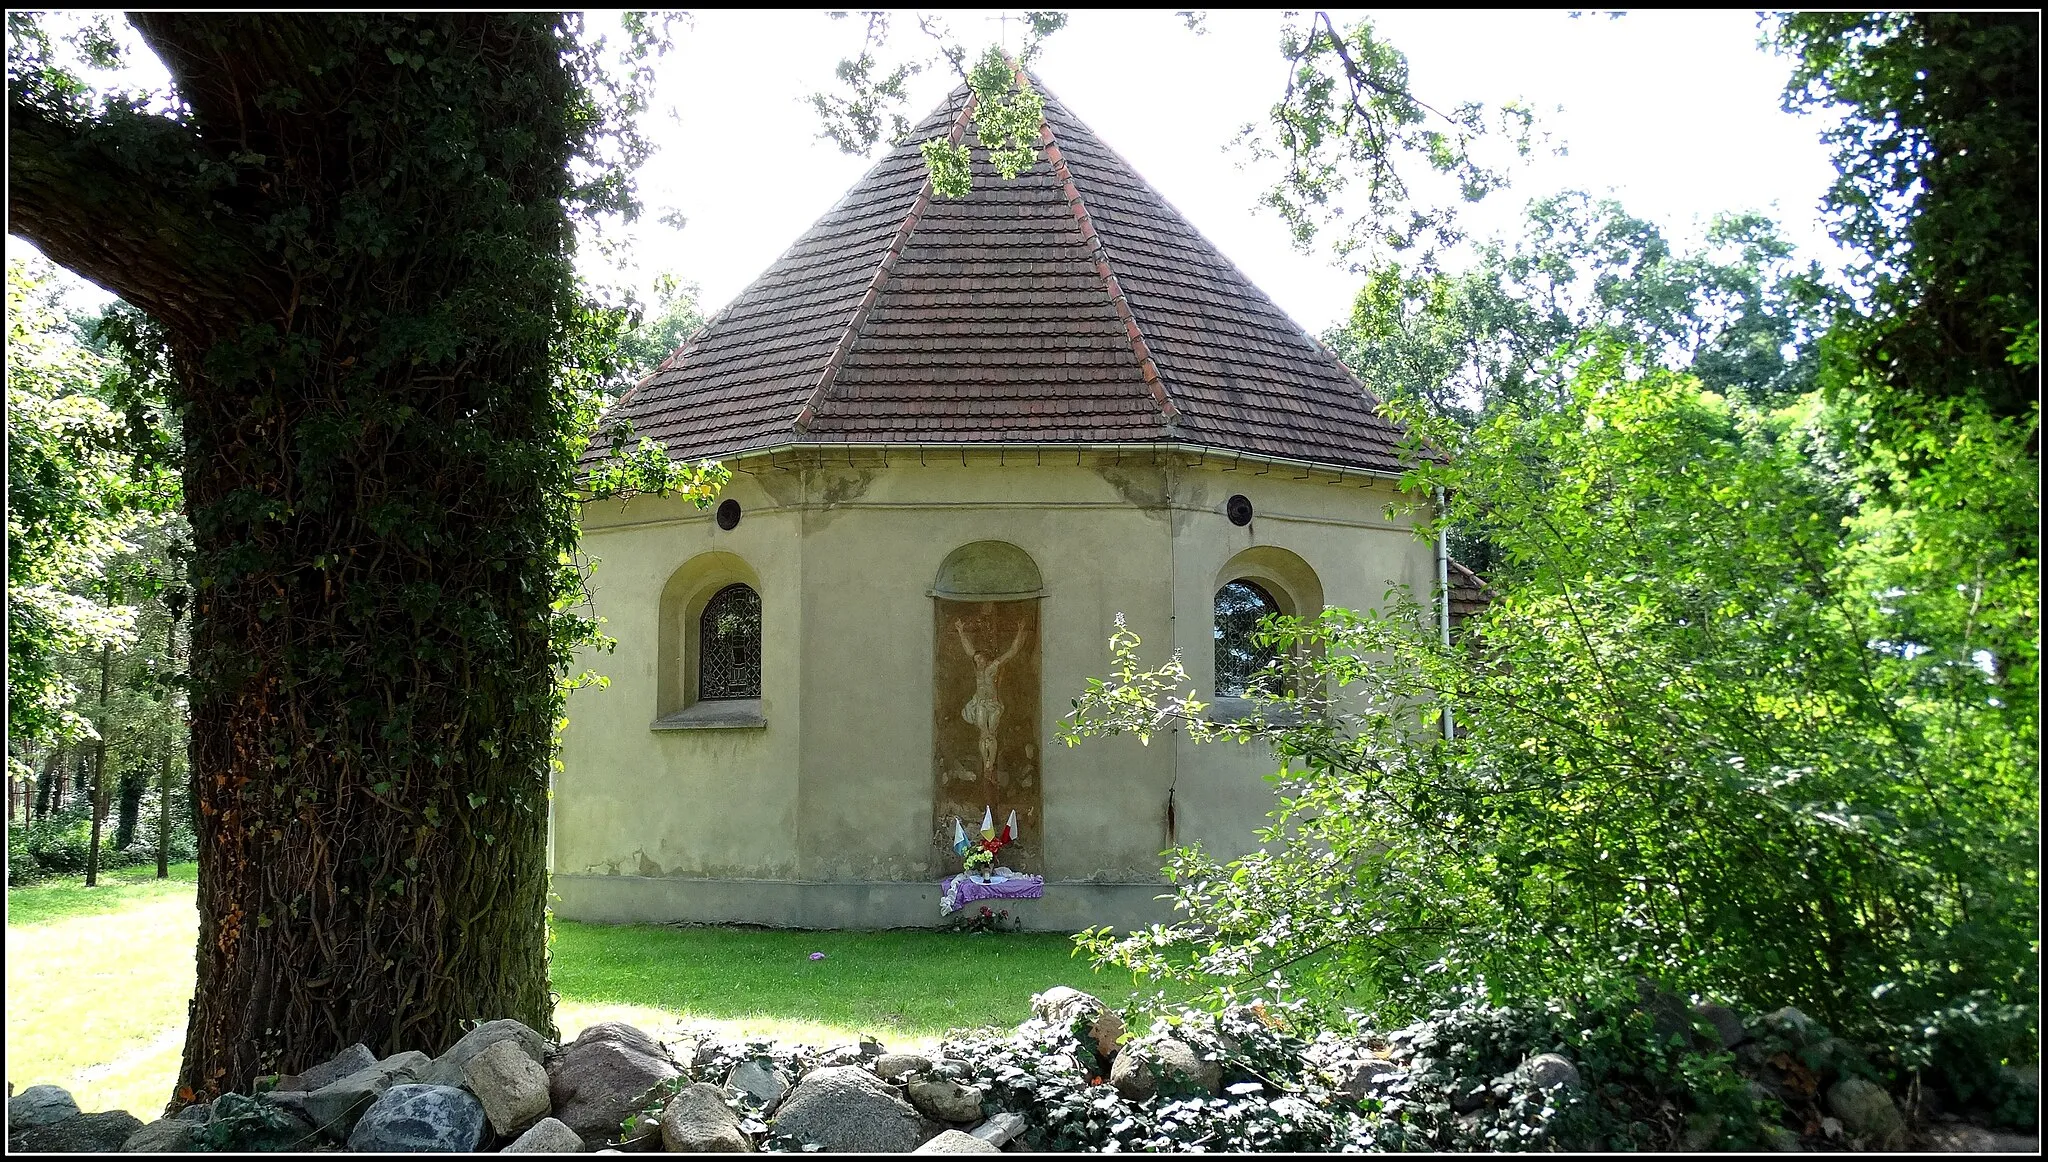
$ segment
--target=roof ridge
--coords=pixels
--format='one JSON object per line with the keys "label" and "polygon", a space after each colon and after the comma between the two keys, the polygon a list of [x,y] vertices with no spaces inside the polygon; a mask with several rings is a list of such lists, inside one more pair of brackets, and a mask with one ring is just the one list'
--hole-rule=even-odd
{"label": "roof ridge", "polygon": [[[1125,328],[1134,355],[1137,359],[1145,385],[1159,406],[1166,425],[1170,428],[1179,419],[1180,411],[1168,394],[1141,328],[1130,309],[1119,280],[1109,260],[1109,253],[1101,240],[1053,132],[1049,118],[1041,118],[1041,137],[1055,178],[1061,183],[1063,191],[1098,274],[1103,280],[1113,308]],[[1019,67],[1017,74],[1020,81],[1026,81],[1026,73]]]}
{"label": "roof ridge", "polygon": [[[1341,366],[1342,362],[1327,345],[1277,302],[1185,214],[1116,149],[1098,136],[1094,144],[1120,164],[1121,168],[1166,210],[1204,244],[1209,255],[1218,260],[1239,285],[1289,324],[1291,333],[1306,341],[1309,346],[1324,353]],[[1090,128],[1034,75],[1030,74],[1037,88],[1059,106],[1061,113],[1095,136]],[[1368,398],[1378,407],[1381,398],[1345,366],[1346,373],[1364,389]]]}
{"label": "roof ridge", "polygon": [[[867,289],[842,332],[805,403],[798,413],[792,425],[797,432],[808,433],[820,407],[828,397],[870,313],[889,281],[897,261],[930,204],[934,189],[933,178],[928,172],[918,194],[872,276]],[[961,112],[956,117],[948,139],[950,145],[958,146],[977,101],[977,95],[969,88]]]}

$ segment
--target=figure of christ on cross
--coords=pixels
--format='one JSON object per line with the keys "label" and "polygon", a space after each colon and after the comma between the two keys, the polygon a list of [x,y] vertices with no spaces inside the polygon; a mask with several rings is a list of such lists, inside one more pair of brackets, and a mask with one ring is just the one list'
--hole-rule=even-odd
{"label": "figure of christ on cross", "polygon": [[993,657],[977,648],[969,635],[964,619],[955,618],[954,625],[963,649],[972,661],[975,672],[975,693],[960,711],[962,719],[977,729],[981,767],[980,776],[990,804],[995,804],[999,796],[996,776],[999,730],[1003,707],[997,693],[997,681],[1001,667],[1014,658],[1024,644],[1025,626],[1019,625],[1011,643],[1001,655]]}

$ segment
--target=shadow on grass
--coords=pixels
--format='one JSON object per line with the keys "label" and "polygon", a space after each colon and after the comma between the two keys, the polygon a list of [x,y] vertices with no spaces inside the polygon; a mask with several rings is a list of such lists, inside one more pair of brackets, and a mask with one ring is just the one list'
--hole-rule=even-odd
{"label": "shadow on grass", "polygon": [[171,863],[169,880],[156,881],[154,864],[112,870],[101,873],[98,886],[85,888],[81,876],[65,876],[7,889],[7,924],[13,926],[45,924],[81,916],[108,914],[162,899],[192,898],[196,881],[196,862]]}
{"label": "shadow on grass", "polygon": [[610,926],[556,921],[551,966],[552,985],[565,1003],[645,1006],[704,1020],[799,1021],[920,1037],[984,1025],[1012,1026],[1029,1016],[1029,997],[1060,983],[1088,991],[1113,1004],[1122,1004],[1134,987],[1129,973],[1095,970],[1087,959],[1073,956],[1071,939],[1057,934],[967,934],[937,931],[849,932],[794,931],[720,927]]}

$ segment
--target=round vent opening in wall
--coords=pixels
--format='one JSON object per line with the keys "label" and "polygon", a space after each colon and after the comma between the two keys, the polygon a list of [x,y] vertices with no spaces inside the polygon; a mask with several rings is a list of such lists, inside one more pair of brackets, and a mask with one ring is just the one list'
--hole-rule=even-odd
{"label": "round vent opening in wall", "polygon": [[730,531],[740,523],[742,513],[740,504],[735,499],[727,499],[720,503],[716,511],[716,522],[721,529]]}
{"label": "round vent opening in wall", "polygon": [[1241,494],[1234,494],[1227,499],[1225,512],[1230,522],[1234,525],[1242,527],[1249,524],[1253,516],[1253,507],[1248,498]]}

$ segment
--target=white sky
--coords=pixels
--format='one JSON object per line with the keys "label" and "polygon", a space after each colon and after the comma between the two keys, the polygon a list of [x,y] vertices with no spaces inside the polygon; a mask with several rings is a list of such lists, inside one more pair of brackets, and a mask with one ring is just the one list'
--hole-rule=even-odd
{"label": "white sky", "polygon": [[[1647,13],[1614,20],[1529,12],[1375,13],[1378,29],[1410,57],[1413,91],[1439,108],[1467,100],[1529,103],[1569,152],[1534,159],[1510,187],[1472,210],[1472,225],[1484,235],[1513,229],[1529,199],[1567,188],[1610,194],[1677,237],[1692,237],[1716,212],[1755,209],[1770,213],[1809,257],[1836,264],[1815,204],[1835,175],[1813,120],[1785,114],[1778,105],[1789,62],[1760,49],[1754,13]],[[817,139],[817,119],[801,99],[860,45],[861,24],[816,13],[699,13],[666,63],[656,111],[678,113],[650,127],[663,148],[642,173],[641,190],[650,211],[634,253],[645,282],[664,269],[702,284],[705,308],[714,309],[742,289],[838,198],[870,164]],[[1241,155],[1224,149],[1245,122],[1261,119],[1284,85],[1275,12],[1212,12],[1199,38],[1169,12],[1085,12],[1048,41],[1035,69],[1046,85],[1283,307],[1314,332],[1347,315],[1358,281],[1327,258],[1294,251],[1277,216],[1253,208],[1274,170],[1240,168]],[[943,69],[914,83],[912,120],[932,108],[955,79]],[[998,35],[987,13],[948,14],[955,33],[972,42]],[[651,220],[670,207],[688,219],[679,233]],[[906,14],[894,34],[907,45],[922,37]],[[775,67],[760,64],[762,44],[773,43]]]}
{"label": "white sky", "polygon": [[[1573,187],[1610,195],[1679,238],[1691,238],[1717,212],[1756,209],[1772,214],[1807,256],[1838,265],[1815,206],[1834,174],[1814,121],[1779,110],[1788,62],[1759,48],[1754,13],[1662,12],[1574,19],[1557,12],[1375,12],[1380,32],[1409,56],[1413,91],[1432,105],[1520,100],[1535,108],[1567,155],[1541,155],[1517,173],[1515,185],[1470,211],[1475,234],[1509,233],[1531,198]],[[662,271],[700,284],[707,312],[742,290],[870,165],[817,138],[818,122],[803,97],[828,81],[839,57],[857,52],[863,26],[857,17],[834,22],[821,12],[711,11],[677,26],[676,49],[659,63],[661,79],[648,131],[660,147],[639,178],[648,212],[634,232],[627,271],[610,271],[586,254],[587,274],[644,288]],[[1294,252],[1277,217],[1253,207],[1274,173],[1224,149],[1244,123],[1261,119],[1284,83],[1275,12],[1212,12],[1198,37],[1169,12],[1086,12],[1049,40],[1035,69],[1052,90],[1299,322],[1314,332],[1346,316],[1358,280],[1327,259]],[[962,40],[981,44],[999,35],[990,11],[944,14]],[[955,78],[944,67],[913,82],[912,120],[934,106]],[[896,36],[906,49],[922,39],[908,13],[898,16]],[[688,219],[680,232],[656,221],[669,208]]]}

